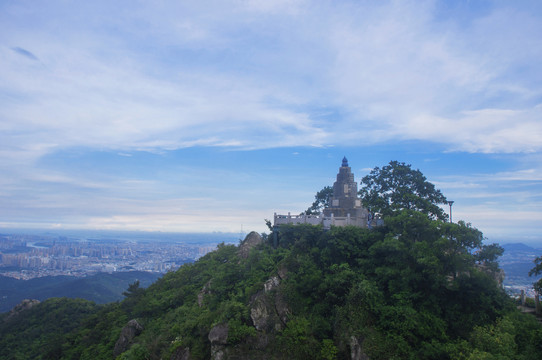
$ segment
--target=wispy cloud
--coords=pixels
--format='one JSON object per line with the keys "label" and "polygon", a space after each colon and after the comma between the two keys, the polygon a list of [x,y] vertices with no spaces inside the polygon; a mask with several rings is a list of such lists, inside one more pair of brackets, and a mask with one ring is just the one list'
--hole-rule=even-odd
{"label": "wispy cloud", "polygon": [[411,119],[404,124],[397,127],[397,136],[402,136],[408,139],[417,139],[437,142],[448,145],[450,151],[464,151],[476,153],[503,153],[536,152],[542,150],[542,124],[539,120],[542,115],[542,104],[525,110],[486,109],[462,112],[455,119],[426,116],[422,115]]}
{"label": "wispy cloud", "polygon": [[[75,24],[67,18],[60,27],[44,21],[39,39],[11,22],[3,26],[30,46],[40,48],[46,68],[36,68],[19,63],[7,54],[3,59],[1,76],[8,98],[24,97],[26,102],[3,101],[2,124],[13,133],[32,128],[16,137],[23,150],[31,144],[55,144],[50,149],[79,145],[124,149],[177,148],[191,146],[227,146],[251,149],[290,146],[324,146],[339,143],[353,144],[363,137],[369,142],[416,139],[437,141],[456,151],[485,152],[523,152],[540,150],[541,127],[539,123],[541,86],[534,86],[529,78],[510,76],[521,66],[537,67],[540,21],[522,11],[496,8],[472,21],[470,27],[462,28],[452,20],[438,22],[433,2],[399,2],[358,5],[301,1],[292,3],[234,2],[232,6],[188,6],[184,5],[141,7],[123,11],[123,15]],[[315,103],[341,109],[342,116],[325,121],[310,114]],[[36,56],[21,47],[11,47],[12,54],[37,60]],[[514,52],[501,51],[503,47],[532,49],[521,51],[530,61]],[[123,29],[119,32],[93,31],[97,25]],[[503,29],[512,29],[519,37],[502,37]],[[98,11],[72,8],[69,12]],[[10,15],[18,16],[14,7]]]}
{"label": "wispy cloud", "polygon": [[18,47],[12,47],[11,50],[12,50],[16,53],[25,57],[32,60],[38,61],[39,59],[31,52],[25,49]]}

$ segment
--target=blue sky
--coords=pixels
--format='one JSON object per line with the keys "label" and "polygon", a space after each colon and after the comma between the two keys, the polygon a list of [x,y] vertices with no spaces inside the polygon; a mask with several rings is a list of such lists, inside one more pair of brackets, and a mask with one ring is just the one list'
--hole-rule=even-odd
{"label": "blue sky", "polygon": [[300,212],[309,206],[317,190],[333,183],[343,156],[347,156],[358,181],[373,168],[397,159],[421,170],[454,203],[453,218],[473,223],[492,241],[542,244],[542,10],[540,1],[240,1],[71,2],[0,1],[0,228],[102,229],[193,232],[266,230],[264,221],[275,213]]}

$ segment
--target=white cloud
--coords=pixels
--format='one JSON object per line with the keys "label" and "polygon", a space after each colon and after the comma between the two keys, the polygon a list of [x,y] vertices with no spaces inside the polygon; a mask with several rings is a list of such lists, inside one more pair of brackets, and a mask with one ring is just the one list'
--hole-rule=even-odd
{"label": "white cloud", "polygon": [[[522,163],[517,161],[518,155],[495,156],[486,158],[491,162],[509,162],[513,164],[513,169],[502,171],[495,167],[480,161],[478,170],[464,170],[464,174],[446,175],[437,176],[434,183],[450,200],[454,200],[453,211],[454,222],[461,219],[471,223],[482,231],[491,241],[508,242],[541,242],[540,229],[540,222],[542,211],[542,168],[537,155],[532,155],[529,160]],[[466,160],[465,165],[471,168],[472,164]],[[442,207],[448,213],[448,207]]]}
{"label": "white cloud", "polygon": [[[537,71],[540,40],[536,36],[540,21],[531,14],[496,8],[474,20],[469,27],[459,28],[453,19],[437,22],[434,2],[347,3],[271,2],[250,1],[227,4],[169,4],[120,8],[122,16],[92,17],[99,7],[80,10],[68,7],[62,9],[83,19],[79,25],[68,19],[43,20],[31,29],[10,21],[3,28],[13,34],[2,51],[0,79],[7,97],[1,102],[0,127],[13,134],[22,150],[31,151],[31,145],[47,151],[79,145],[123,149],[171,149],[190,146],[225,146],[251,148],[294,146],[321,146],[339,143],[353,144],[363,138],[370,142],[417,139],[437,141],[454,150],[476,152],[524,152],[540,150],[540,105],[531,101],[540,96],[542,89],[526,76],[513,76],[521,66]],[[310,115],[314,104],[341,109],[342,116],[326,120]],[[23,48],[41,60],[23,60],[13,48]],[[20,15],[15,8],[9,8],[15,20]],[[86,20],[82,15],[82,10],[92,12]],[[40,19],[38,7],[31,17]]]}
{"label": "white cloud", "polygon": [[396,136],[408,139],[416,139],[437,142],[448,145],[450,150],[483,153],[503,153],[536,152],[542,150],[542,124],[539,120],[542,116],[542,105],[537,105],[532,108],[523,110],[486,109],[472,111],[464,111],[456,118],[443,118],[426,115],[411,118],[396,128]]}
{"label": "white cloud", "polygon": [[[134,226],[152,211],[169,220],[148,219],[157,227],[175,223],[176,216],[166,216],[166,211],[178,212],[185,221],[196,221],[189,211],[198,204],[185,194],[178,194],[176,204],[157,202],[165,211],[145,202],[144,193],[150,198],[161,193],[163,182],[129,183],[135,179],[90,178],[46,170],[38,164],[44,156],[74,148],[130,155],[135,149],[157,153],[180,148],[217,146],[238,149],[259,149],[307,146],[315,147],[354,146],[417,140],[434,143],[449,151],[480,153],[518,153],[537,156],[542,149],[542,64],[542,22],[539,11],[531,11],[537,2],[466,4],[475,8],[442,15],[438,1],[331,2],[301,1],[163,2],[148,4],[97,2],[71,5],[64,2],[2,4],[0,14],[0,172],[0,195],[22,214],[36,204],[42,216],[53,206],[65,215],[81,208],[93,219],[88,226]],[[492,182],[540,181],[542,172],[531,161],[520,170],[460,179],[440,179],[457,199],[495,195],[528,197],[529,191],[511,192],[490,186]],[[233,219],[219,212],[228,208],[226,202],[217,204],[216,218],[222,225]],[[94,203],[78,191],[96,191]],[[284,209],[303,208],[296,197]],[[112,200],[109,196],[116,192],[124,195]],[[87,221],[74,215],[73,223]],[[56,194],[62,188],[79,189]],[[129,213],[138,207],[142,213]],[[268,217],[263,210],[257,216]],[[5,202],[2,209],[11,211]]]}

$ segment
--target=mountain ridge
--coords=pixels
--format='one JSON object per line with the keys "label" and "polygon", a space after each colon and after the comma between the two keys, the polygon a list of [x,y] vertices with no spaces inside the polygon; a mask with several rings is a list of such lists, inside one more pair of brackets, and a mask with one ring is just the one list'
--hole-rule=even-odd
{"label": "mountain ridge", "polygon": [[100,273],[82,277],[76,277],[63,275],[55,276],[48,276],[26,280],[15,279],[0,275],[0,312],[5,312],[10,310],[24,299],[34,299],[42,301],[54,297],[59,297],[80,298],[96,302],[98,304],[102,304],[114,301],[122,300],[124,296],[122,294],[129,284],[139,280],[142,286],[146,287],[159,278],[162,274],[137,271],[129,272]]}
{"label": "mountain ridge", "polygon": [[[15,353],[24,358],[93,359],[283,359],[471,359],[494,356],[527,360],[539,358],[542,354],[536,344],[542,341],[542,330],[534,318],[519,313],[488,271],[495,265],[491,260],[476,258],[469,249],[480,234],[466,224],[452,224],[430,220],[413,212],[405,212],[387,219],[385,226],[374,230],[346,227],[325,231],[319,226],[281,226],[278,235],[278,246],[274,249],[271,236],[252,233],[238,246],[223,244],[197,261],[165,275],[144,290],[135,282],[128,288],[124,301],[99,306],[81,300],[51,299],[20,313],[17,320],[0,319],[0,357],[10,358]],[[28,328],[43,326],[39,320],[45,310],[57,313],[59,328],[31,335]],[[48,344],[45,352],[41,344]]]}

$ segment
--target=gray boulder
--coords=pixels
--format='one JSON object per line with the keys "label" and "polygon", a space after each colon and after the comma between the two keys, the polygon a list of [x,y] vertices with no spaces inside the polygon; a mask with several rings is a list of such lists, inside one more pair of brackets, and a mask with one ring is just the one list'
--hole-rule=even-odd
{"label": "gray boulder", "polygon": [[20,314],[21,312],[26,311],[39,304],[40,302],[39,300],[31,299],[27,299],[23,300],[13,308],[5,319],[5,321],[7,321],[14,318]]}
{"label": "gray boulder", "polygon": [[113,352],[115,357],[119,355],[129,349],[133,342],[134,338],[140,334],[143,330],[143,326],[141,326],[135,319],[131,319],[127,324],[121,331],[119,338],[116,343]]}
{"label": "gray boulder", "polygon": [[212,328],[209,333],[208,338],[211,343],[211,360],[223,360],[227,359],[227,350],[226,346],[228,337],[228,324],[219,324]]}
{"label": "gray boulder", "polygon": [[178,347],[176,350],[175,348],[175,350],[170,358],[170,360],[191,360],[189,348]]}
{"label": "gray boulder", "polygon": [[246,237],[240,245],[239,248],[238,253],[239,257],[243,258],[244,259],[248,258],[251,249],[263,243],[263,240],[261,236],[257,232],[253,231],[246,236]]}
{"label": "gray boulder", "polygon": [[224,323],[225,324],[220,324],[213,327],[209,333],[208,338],[212,345],[213,344],[218,344],[223,345],[227,344],[228,334],[228,324]]}
{"label": "gray boulder", "polygon": [[370,359],[365,353],[363,349],[364,338],[362,337],[351,336],[350,341],[351,356],[351,360],[368,360]]}

